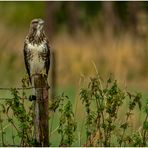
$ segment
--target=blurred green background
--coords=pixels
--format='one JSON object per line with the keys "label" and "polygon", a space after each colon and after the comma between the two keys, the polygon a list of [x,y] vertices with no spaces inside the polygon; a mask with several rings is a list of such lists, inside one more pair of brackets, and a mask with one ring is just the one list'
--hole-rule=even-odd
{"label": "blurred green background", "polygon": [[148,20],[147,16],[148,10],[148,2],[54,2],[50,1],[48,2],[0,2],[0,15],[1,19],[0,24],[0,67],[1,71],[0,76],[0,81],[1,87],[14,87],[19,86],[22,78],[26,73],[23,58],[23,45],[25,37],[28,32],[30,21],[34,18],[41,18],[45,19],[46,23],[45,27],[46,33],[49,39],[51,49],[56,53],[56,78],[57,86],[62,87],[70,87],[68,86],[76,87],[78,86],[78,82],[81,77],[87,77],[95,73],[95,70],[92,63],[94,62],[101,76],[106,77],[109,73],[113,73],[116,79],[123,85],[127,85],[132,88],[146,90],[148,86],[148,71],[147,67],[148,63],[148,48],[147,44],[148,32]]}

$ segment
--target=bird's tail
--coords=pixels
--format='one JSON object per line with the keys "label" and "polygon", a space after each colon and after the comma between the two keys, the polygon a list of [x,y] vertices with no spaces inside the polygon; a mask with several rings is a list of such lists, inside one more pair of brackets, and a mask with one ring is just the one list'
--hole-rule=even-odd
{"label": "bird's tail", "polygon": [[42,94],[41,91],[42,93],[42,89],[47,88],[49,88],[48,81],[47,82],[47,77],[40,74],[36,75],[33,75],[31,78],[32,90],[32,94],[29,98],[30,101],[36,100],[37,96],[38,96],[42,97],[38,94]]}
{"label": "bird's tail", "polygon": [[31,81],[32,91],[32,95],[29,96],[29,100],[31,101],[36,100],[37,91],[36,93],[37,89],[36,91],[37,85],[36,87],[35,80],[38,78],[34,75],[31,77],[29,77],[30,83]]}

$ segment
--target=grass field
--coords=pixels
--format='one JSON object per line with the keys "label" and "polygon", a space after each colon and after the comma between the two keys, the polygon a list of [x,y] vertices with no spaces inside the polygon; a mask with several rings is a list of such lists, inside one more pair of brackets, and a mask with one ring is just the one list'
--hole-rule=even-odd
{"label": "grass field", "polygon": [[[75,133],[75,140],[72,146],[81,146],[85,144],[86,142],[87,137],[86,134],[86,117],[85,108],[83,104],[82,106],[82,102],[79,95],[80,93],[80,89],[72,86],[68,86],[66,87],[57,89],[57,96],[62,94],[63,92],[69,97],[73,107],[73,111],[75,115],[75,120],[77,124],[77,129]],[[5,132],[4,137],[4,141],[6,145],[18,145],[20,144],[20,140],[19,136],[16,136],[17,133],[13,126],[6,120],[6,116],[2,116],[3,120],[2,127],[0,131],[0,133],[1,137],[2,132]],[[60,135],[58,134],[59,120],[60,116],[59,112],[55,112],[54,114],[52,111],[51,116],[49,122],[49,130],[50,140],[51,146],[58,146],[60,142]],[[137,106],[134,112],[134,115],[129,119],[130,121],[130,125],[132,126],[131,130],[136,130],[141,128],[141,124],[144,119],[145,115],[144,117],[143,108],[139,113],[139,110]],[[118,114],[118,121],[116,122],[122,122],[124,119],[126,112],[128,108],[128,103],[129,102],[125,101]],[[10,98],[12,97],[11,93],[8,92],[10,91],[1,91],[0,96],[3,96],[3,98]],[[147,92],[142,92],[143,96],[142,105],[143,107],[147,98],[148,94]],[[25,105],[30,106],[30,105],[32,102],[27,101],[25,101]],[[29,90],[27,93],[27,96],[32,93]],[[16,126],[18,125],[18,121],[16,119],[15,122]],[[2,143],[2,137],[0,139],[0,143]],[[134,89],[133,92],[136,92]],[[15,135],[15,138],[12,137]],[[10,113],[11,115],[11,110]]]}

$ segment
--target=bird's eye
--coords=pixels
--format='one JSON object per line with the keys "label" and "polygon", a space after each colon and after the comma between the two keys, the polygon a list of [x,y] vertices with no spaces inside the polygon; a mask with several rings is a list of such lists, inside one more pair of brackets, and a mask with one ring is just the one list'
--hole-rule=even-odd
{"label": "bird's eye", "polygon": [[37,24],[39,22],[37,21],[33,21],[32,24]]}

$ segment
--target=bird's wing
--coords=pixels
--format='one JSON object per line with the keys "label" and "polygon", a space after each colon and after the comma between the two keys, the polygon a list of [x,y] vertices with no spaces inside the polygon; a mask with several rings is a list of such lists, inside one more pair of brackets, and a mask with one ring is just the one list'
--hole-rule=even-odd
{"label": "bird's wing", "polygon": [[24,51],[23,49],[24,53],[24,57],[25,65],[27,72],[28,73],[30,82],[31,82],[30,69],[29,58],[30,52],[28,48],[27,49],[27,45],[28,44],[24,43]]}
{"label": "bird's wing", "polygon": [[48,75],[48,73],[50,66],[50,48],[48,44],[48,41],[45,45],[45,53],[46,53],[44,57],[45,63],[46,74]]}

